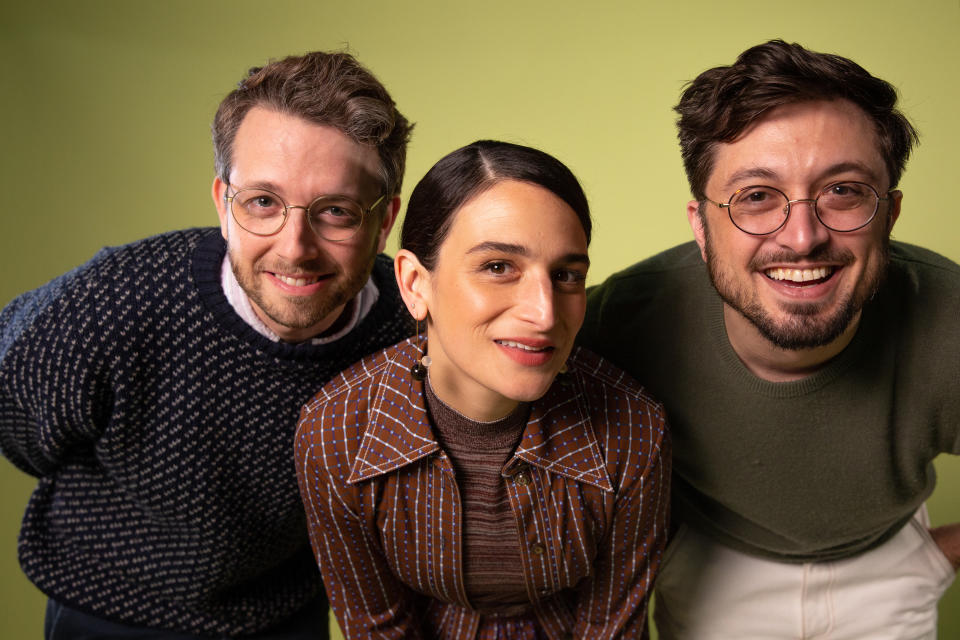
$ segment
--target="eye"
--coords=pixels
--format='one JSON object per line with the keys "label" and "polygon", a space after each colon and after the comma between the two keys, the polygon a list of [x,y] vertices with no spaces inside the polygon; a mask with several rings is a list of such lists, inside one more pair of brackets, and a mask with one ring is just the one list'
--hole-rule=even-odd
{"label": "eye", "polygon": [[862,208],[868,208],[876,204],[876,195],[868,185],[856,182],[835,183],[825,188],[818,199],[818,206],[823,209],[840,211],[849,210],[858,210]]}
{"label": "eye", "polygon": [[737,195],[736,202],[743,204],[760,204],[768,202],[777,198],[777,193],[766,187],[749,187]]}
{"label": "eye", "polygon": [[485,264],[483,268],[485,271],[495,275],[504,275],[508,273],[510,269],[510,265],[506,262],[502,261],[493,261]]}
{"label": "eye", "polygon": [[239,204],[245,212],[249,215],[262,218],[274,216],[283,214],[284,209],[284,205],[276,195],[268,191],[252,189],[250,190],[241,190],[236,194],[234,202]]}
{"label": "eye", "polygon": [[349,216],[352,214],[345,209],[337,206],[330,206],[321,213],[333,217],[342,217]]}
{"label": "eye", "polygon": [[559,269],[553,272],[553,279],[560,284],[567,285],[579,285],[584,283],[586,279],[586,273],[580,270],[567,268],[569,269]]}
{"label": "eye", "polygon": [[736,193],[731,200],[731,208],[735,214],[744,215],[751,215],[764,214],[776,210],[787,202],[785,197],[771,187],[761,186],[750,186]]}
{"label": "eye", "polygon": [[825,193],[833,196],[842,197],[863,197],[868,191],[867,186],[857,183],[839,183],[830,186],[825,189]]}
{"label": "eye", "polygon": [[311,204],[309,211],[311,219],[323,225],[333,227],[352,228],[360,225],[363,216],[358,206],[341,199],[326,197],[320,197]]}

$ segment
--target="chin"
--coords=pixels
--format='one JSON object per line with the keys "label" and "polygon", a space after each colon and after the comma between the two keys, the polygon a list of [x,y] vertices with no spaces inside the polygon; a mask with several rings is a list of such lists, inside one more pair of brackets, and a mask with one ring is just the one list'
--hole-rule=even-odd
{"label": "chin", "polygon": [[552,375],[548,380],[540,380],[524,384],[516,385],[509,389],[505,389],[503,395],[513,400],[523,402],[532,402],[537,400],[544,396],[552,385],[556,375]]}

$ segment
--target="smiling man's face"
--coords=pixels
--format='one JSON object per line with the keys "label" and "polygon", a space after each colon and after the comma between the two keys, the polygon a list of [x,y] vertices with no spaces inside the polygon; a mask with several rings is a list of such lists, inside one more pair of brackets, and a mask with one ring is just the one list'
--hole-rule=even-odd
{"label": "smiling man's face", "polygon": [[377,252],[382,250],[396,215],[398,201],[389,197],[365,218],[355,237],[335,243],[321,238],[312,231],[302,208],[291,209],[284,227],[274,236],[257,236],[239,227],[225,198],[244,188],[262,188],[278,194],[287,205],[307,205],[321,195],[345,196],[368,208],[380,197],[379,158],[375,149],[358,144],[334,128],[315,124],[295,116],[256,106],[245,117],[237,131],[232,149],[230,185],[217,178],[213,186],[213,198],[217,205],[222,233],[227,242],[231,267],[260,319],[285,342],[300,342],[324,332],[334,324],[346,305],[367,282]]}
{"label": "smiling man's face", "polygon": [[[875,218],[867,226],[852,232],[835,232],[820,224],[811,203],[793,203],[786,223],[774,233],[758,237],[740,231],[731,222],[725,210],[708,203],[689,202],[688,215],[713,283],[728,308],[738,313],[726,315],[736,322],[751,323],[765,340],[781,349],[798,350],[828,345],[855,328],[861,310],[880,285],[886,269],[890,230],[899,213],[901,194],[895,191],[889,200],[881,201]],[[776,108],[732,143],[718,144],[714,154],[713,170],[705,188],[708,199],[725,203],[730,195],[745,186],[762,185],[778,188],[792,200],[817,197],[828,185],[846,180],[868,183],[884,197],[890,185],[872,122],[860,108],[844,100],[795,103]]]}

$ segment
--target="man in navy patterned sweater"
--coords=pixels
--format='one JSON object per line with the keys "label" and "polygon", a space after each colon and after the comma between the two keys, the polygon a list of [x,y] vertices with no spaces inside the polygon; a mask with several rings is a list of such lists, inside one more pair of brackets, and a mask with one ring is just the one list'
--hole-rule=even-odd
{"label": "man in navy patterned sweater", "polygon": [[91,261],[10,303],[0,314],[0,451],[18,467],[40,479],[24,516],[18,551],[24,572],[49,598],[46,638],[326,638],[327,605],[309,544],[292,461],[292,439],[301,405],[335,374],[363,356],[400,340],[410,332],[388,257],[378,256],[396,218],[410,126],[381,84],[348,54],[313,53],[254,68],[220,105],[213,127],[217,175],[212,186],[220,227],[179,231],[100,251]]}

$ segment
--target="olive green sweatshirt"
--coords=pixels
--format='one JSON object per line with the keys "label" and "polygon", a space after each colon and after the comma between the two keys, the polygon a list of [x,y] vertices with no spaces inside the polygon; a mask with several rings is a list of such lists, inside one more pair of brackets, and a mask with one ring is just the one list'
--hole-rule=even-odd
{"label": "olive green sweatshirt", "polygon": [[931,461],[940,452],[960,453],[960,265],[919,247],[893,242],[889,274],[877,295],[865,306],[857,333],[846,349],[809,378],[778,384],[755,377],[740,361],[726,336],[722,302],[713,288],[695,243],[681,245],[630,267],[589,291],[587,318],[578,340],[631,373],[665,404],[674,440],[673,517],[722,543],[748,553],[791,562],[834,559],[855,555],[886,541],[902,527],[933,490],[936,479]]}

